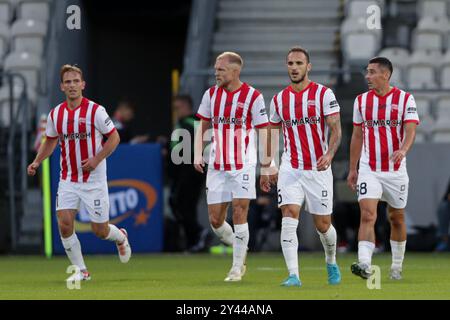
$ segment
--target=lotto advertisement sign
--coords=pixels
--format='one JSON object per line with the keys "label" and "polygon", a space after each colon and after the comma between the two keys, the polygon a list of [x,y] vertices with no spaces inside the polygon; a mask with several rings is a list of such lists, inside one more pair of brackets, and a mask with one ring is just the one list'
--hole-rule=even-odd
{"label": "lotto advertisement sign", "polygon": [[[110,205],[109,212],[110,223],[127,230],[130,243],[134,252],[161,252],[163,247],[163,215],[162,192],[162,166],[160,145],[156,144],[142,144],[138,145],[119,145],[111,156],[107,158],[107,173]],[[81,203],[79,212],[76,217],[75,229],[83,249],[83,253],[117,253],[116,246],[109,241],[101,240],[95,236],[91,229],[89,213]],[[58,231],[55,207],[55,200],[58,187],[60,167],[59,160],[60,154],[58,147],[51,159],[52,224],[53,252],[57,254],[65,254]]]}

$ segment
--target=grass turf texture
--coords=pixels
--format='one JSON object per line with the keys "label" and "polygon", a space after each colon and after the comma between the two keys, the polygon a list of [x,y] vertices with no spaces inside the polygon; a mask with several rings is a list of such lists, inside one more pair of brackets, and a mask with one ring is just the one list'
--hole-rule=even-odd
{"label": "grass turf texture", "polygon": [[342,283],[336,287],[328,285],[323,253],[300,253],[300,274],[303,284],[302,288],[288,288],[280,287],[280,283],[288,276],[281,252],[278,254],[249,254],[247,262],[248,270],[241,283],[227,283],[223,281],[231,265],[232,256],[198,255],[134,255],[128,264],[121,264],[117,256],[86,256],[85,260],[92,275],[92,281],[81,283],[81,290],[68,290],[64,279],[70,275],[65,273],[68,263],[67,257],[59,256],[48,260],[42,257],[30,256],[0,256],[0,299],[184,299],[244,299],[248,300],[267,299],[281,300],[288,299],[450,299],[450,254],[422,254],[408,253],[404,264],[403,281],[389,281],[390,253],[374,255],[373,263],[381,267],[381,290],[368,290],[365,281],[351,274],[350,265],[356,258],[356,254],[338,255],[338,263],[341,267]]}

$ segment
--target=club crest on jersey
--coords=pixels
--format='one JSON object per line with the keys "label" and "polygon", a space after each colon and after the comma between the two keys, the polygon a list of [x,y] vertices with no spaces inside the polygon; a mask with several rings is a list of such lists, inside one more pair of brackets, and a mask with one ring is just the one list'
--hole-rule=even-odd
{"label": "club crest on jersey", "polygon": [[79,120],[78,120],[80,124],[82,123],[86,123],[86,118],[79,118]]}
{"label": "club crest on jersey", "polygon": [[237,108],[240,109],[244,108],[245,104],[242,102],[238,102],[237,104]]}
{"label": "club crest on jersey", "polygon": [[396,104],[392,104],[392,109],[394,110],[398,110],[398,105]]}
{"label": "club crest on jersey", "polygon": [[315,107],[315,100],[308,100],[307,104],[309,108],[310,107]]}

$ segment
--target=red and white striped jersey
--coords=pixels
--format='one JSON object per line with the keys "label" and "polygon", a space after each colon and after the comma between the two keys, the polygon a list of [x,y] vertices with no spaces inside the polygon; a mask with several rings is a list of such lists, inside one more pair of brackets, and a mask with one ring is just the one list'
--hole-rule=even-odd
{"label": "red and white striped jersey", "polygon": [[284,150],[282,158],[282,162],[286,164],[290,163],[291,167],[295,169],[310,170],[317,170],[317,160],[328,151],[328,133],[329,129],[325,121],[325,117],[340,112],[340,107],[332,90],[320,84],[311,81],[308,86],[301,91],[296,93],[290,85],[274,96],[271,102],[271,108],[270,123],[273,125],[282,125],[284,138]]}
{"label": "red and white striped jersey", "polygon": [[362,126],[363,134],[363,148],[360,163],[360,170],[374,171],[379,172],[396,171],[406,166],[406,158],[400,164],[394,164],[390,159],[391,155],[396,151],[400,149],[404,136],[404,123],[411,122],[419,124],[419,119],[416,104],[414,98],[411,94],[394,87],[384,96],[378,96],[374,90],[369,91],[359,95],[354,101],[353,122],[355,126]]}
{"label": "red and white striped jersey", "polygon": [[197,115],[200,118],[212,122],[213,128],[213,134],[209,159],[209,164],[214,164],[214,169],[228,171],[242,169],[244,165],[251,164],[256,164],[257,159],[256,148],[256,134],[254,128],[259,128],[268,125],[268,120],[262,94],[244,82],[240,88],[232,92],[217,86],[212,87],[204,93]]}
{"label": "red and white striped jersey", "polygon": [[116,130],[104,107],[97,104],[83,97],[81,105],[72,110],[68,108],[67,102],[63,102],[51,110],[47,120],[46,135],[48,139],[54,139],[59,138],[59,142],[61,150],[60,164],[61,170],[60,175],[60,179],[75,182],[91,182],[106,181],[106,160],[100,162],[96,169],[90,172],[82,170],[82,160],[94,157],[102,148],[103,135],[109,135]]}

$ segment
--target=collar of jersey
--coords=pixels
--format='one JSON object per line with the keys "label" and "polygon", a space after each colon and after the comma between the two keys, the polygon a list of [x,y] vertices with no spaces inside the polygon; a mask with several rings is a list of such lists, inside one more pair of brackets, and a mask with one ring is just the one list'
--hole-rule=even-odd
{"label": "collar of jersey", "polygon": [[68,107],[68,104],[66,100],[63,105],[66,110],[67,108],[68,112],[74,112],[78,109],[83,106],[87,106],[88,104],[88,102],[87,98],[83,97],[81,102],[79,106],[73,109],[73,110]]}
{"label": "collar of jersey", "polygon": [[388,96],[396,90],[397,89],[394,85],[390,91],[389,89],[389,92],[382,96],[378,95],[374,89],[372,89],[374,95],[378,97],[379,98],[384,98]]}
{"label": "collar of jersey", "polygon": [[311,87],[314,83],[315,82],[311,81],[310,82],[305,88],[298,92],[293,89],[291,85],[288,86],[288,90],[295,94],[300,94],[304,92]]}

